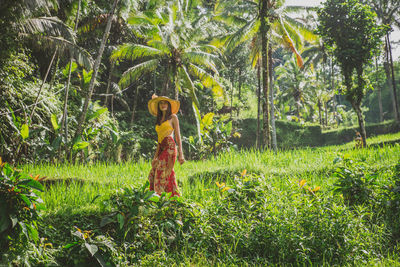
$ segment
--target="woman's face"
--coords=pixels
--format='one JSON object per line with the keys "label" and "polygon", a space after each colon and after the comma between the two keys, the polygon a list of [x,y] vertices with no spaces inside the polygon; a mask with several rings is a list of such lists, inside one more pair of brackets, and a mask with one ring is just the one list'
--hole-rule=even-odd
{"label": "woman's face", "polygon": [[168,109],[168,102],[164,100],[161,100],[159,103],[160,110],[163,111],[167,111]]}

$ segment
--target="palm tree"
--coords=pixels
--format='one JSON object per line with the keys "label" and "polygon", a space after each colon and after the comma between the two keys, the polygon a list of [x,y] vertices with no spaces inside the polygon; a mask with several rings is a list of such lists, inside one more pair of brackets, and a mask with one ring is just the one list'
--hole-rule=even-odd
{"label": "palm tree", "polygon": [[84,103],[81,115],[78,122],[76,131],[73,139],[77,139],[82,133],[83,128],[87,112],[92,95],[94,91],[94,88],[97,75],[100,65],[106,41],[107,41],[111,26],[113,16],[117,5],[119,1],[120,0],[114,0],[113,4],[111,8],[109,17],[108,18],[106,27],[99,49],[93,68],[93,74],[92,74],[87,94]]}
{"label": "palm tree", "polygon": [[305,77],[304,72],[300,69],[298,67],[294,59],[292,59],[287,61],[283,66],[278,67],[277,72],[278,77],[277,78],[279,81],[281,90],[285,91],[289,95],[293,97],[295,108],[295,114],[298,119],[302,118],[301,117],[301,109],[303,105],[304,99],[303,92]]}
{"label": "palm tree", "polygon": [[[382,24],[386,25],[391,28],[395,25],[400,28],[400,0],[366,0],[365,2],[371,6],[376,13]],[[385,59],[384,63],[385,71],[387,79],[387,83],[392,90],[393,97],[392,99],[393,103],[394,115],[396,121],[400,122],[400,119],[398,99],[396,88],[394,67],[393,62],[392,50],[390,38],[391,30],[387,32],[385,38]]]}
{"label": "palm tree", "polygon": [[226,46],[228,51],[247,40],[252,40],[254,52],[253,53],[253,67],[260,57],[261,61],[262,84],[264,96],[264,103],[263,107],[264,121],[263,125],[264,131],[264,146],[270,147],[270,137],[269,100],[269,62],[268,55],[270,54],[268,50],[270,41],[272,41],[272,45],[282,45],[292,51],[296,56],[298,65],[302,67],[303,61],[295,46],[301,43],[301,38],[299,33],[303,33],[308,36],[315,36],[298,22],[290,17],[287,11],[290,10],[299,9],[299,7],[284,7],[284,0],[260,0],[246,1],[222,0],[217,2],[215,19],[236,27],[235,32],[221,39]]}
{"label": "palm tree", "polygon": [[112,60],[127,60],[131,61],[135,64],[124,72],[119,83],[122,86],[127,86],[140,77],[145,74],[151,72],[159,73],[163,81],[162,84],[161,94],[173,97],[178,98],[183,89],[187,89],[190,95],[195,108],[198,109],[198,101],[196,95],[194,83],[194,78],[199,79],[204,86],[213,90],[216,94],[223,94],[222,87],[218,81],[218,76],[217,63],[219,63],[219,51],[216,47],[205,42],[201,30],[206,28],[204,21],[200,19],[192,21],[187,2],[180,0],[171,1],[166,7],[161,7],[152,12],[148,12],[138,13],[128,19],[128,23],[130,23],[136,36],[142,39],[144,43],[127,43],[119,46],[112,56]]}

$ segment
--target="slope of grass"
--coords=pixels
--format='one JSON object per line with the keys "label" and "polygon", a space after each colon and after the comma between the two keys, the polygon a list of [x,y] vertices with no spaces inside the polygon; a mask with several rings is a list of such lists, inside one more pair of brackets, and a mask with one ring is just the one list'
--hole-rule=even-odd
{"label": "slope of grass", "polygon": [[[175,170],[182,197],[176,204],[166,204],[155,208],[142,199],[138,213],[131,224],[136,234],[131,236],[129,230],[122,238],[118,232],[118,223],[112,228],[99,227],[102,217],[120,206],[110,203],[110,198],[118,189],[131,186],[138,189],[145,184],[151,163],[145,161],[110,164],[101,163],[92,165],[59,165],[22,166],[29,173],[48,176],[47,189],[41,194],[45,207],[42,213],[45,222],[52,227],[41,232],[57,247],[56,251],[70,251],[64,245],[77,240],[69,234],[75,227],[94,230],[96,235],[105,234],[116,241],[114,253],[104,248],[104,253],[113,262],[145,265],[164,264],[199,265],[293,264],[336,264],[399,265],[396,245],[399,240],[397,227],[388,216],[382,195],[382,187],[393,182],[396,164],[400,163],[400,146],[396,143],[400,138],[400,133],[369,138],[370,147],[363,149],[354,149],[352,143],[339,146],[281,151],[233,151],[205,161],[190,161],[183,165],[175,164]],[[374,177],[378,185],[368,195],[368,201],[361,205],[349,205],[344,186],[340,194],[333,194],[338,179],[337,170],[342,165],[334,163],[337,158],[353,160],[356,167],[348,169],[356,179],[360,173],[358,165],[366,166],[361,178]],[[81,249],[78,257],[90,261],[91,255]],[[71,255],[60,257],[54,252],[59,261],[66,262]],[[311,194],[306,190],[321,187]],[[298,184],[302,179],[307,184],[303,187]],[[171,220],[180,224],[165,225]],[[125,223],[123,230],[131,229]],[[140,196],[140,190],[132,194]]]}

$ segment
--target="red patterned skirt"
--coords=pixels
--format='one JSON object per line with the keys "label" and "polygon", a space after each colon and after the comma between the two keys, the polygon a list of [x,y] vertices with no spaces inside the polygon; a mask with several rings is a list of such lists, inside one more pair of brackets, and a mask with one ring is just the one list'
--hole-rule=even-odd
{"label": "red patterned skirt", "polygon": [[159,152],[157,156],[157,160],[150,172],[149,176],[150,186],[150,190],[160,194],[163,192],[170,192],[173,194],[170,196],[179,196],[174,169],[175,162],[177,153],[176,145],[173,138],[171,136],[167,136],[161,143],[159,148]]}

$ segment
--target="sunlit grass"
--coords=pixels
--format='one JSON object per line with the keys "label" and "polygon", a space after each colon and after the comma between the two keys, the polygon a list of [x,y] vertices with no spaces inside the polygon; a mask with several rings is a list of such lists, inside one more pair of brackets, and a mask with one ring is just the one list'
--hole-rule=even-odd
{"label": "sunlit grass", "polygon": [[[354,143],[350,143],[339,146],[331,146],[319,148],[309,148],[281,151],[276,152],[251,150],[235,151],[224,153],[215,158],[201,161],[189,161],[182,165],[176,162],[175,169],[178,183],[182,196],[187,199],[199,202],[210,200],[217,195],[215,181],[221,181],[230,182],[229,177],[235,174],[239,175],[245,168],[249,173],[263,174],[266,182],[283,189],[289,184],[299,180],[304,179],[314,184],[327,186],[332,184],[333,180],[330,174],[335,168],[333,161],[341,154],[346,154],[351,158],[363,160],[370,166],[374,168],[380,168],[396,164],[400,159],[400,145],[386,145],[381,143],[400,140],[400,133],[395,133],[368,139],[370,146],[364,149],[353,149]],[[149,161],[141,160],[137,162],[127,162],[119,164],[98,163],[91,165],[27,165],[22,168],[32,174],[39,174],[57,182],[51,185],[42,195],[47,212],[58,211],[66,209],[97,209],[101,211],[100,201],[106,198],[116,189],[130,185],[139,186],[146,182],[151,166]]]}

